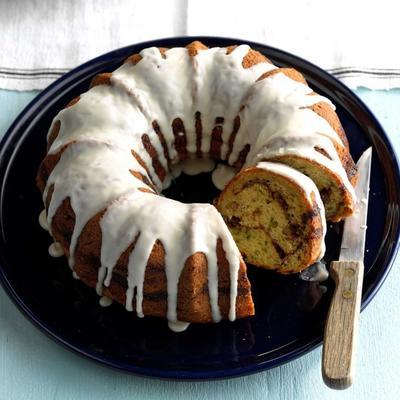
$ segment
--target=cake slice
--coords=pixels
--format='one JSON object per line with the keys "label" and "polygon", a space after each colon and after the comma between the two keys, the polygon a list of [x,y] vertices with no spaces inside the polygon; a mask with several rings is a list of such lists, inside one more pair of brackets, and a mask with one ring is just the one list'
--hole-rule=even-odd
{"label": "cake slice", "polygon": [[253,167],[247,168],[236,175],[226,187],[217,200],[216,206],[223,216],[245,260],[253,265],[277,271],[284,274],[295,273],[303,270],[323,256],[325,250],[324,239],[326,229],[324,208],[318,190],[313,181],[303,174],[288,166],[278,163],[262,162]]}
{"label": "cake slice", "polygon": [[335,106],[325,97],[317,94],[308,86],[306,81],[298,71],[290,68],[279,68],[264,73],[251,88],[238,114],[239,127],[230,150],[229,163],[237,168],[248,167],[263,161],[272,161],[288,165],[310,177],[318,188],[325,207],[326,217],[329,221],[337,222],[352,214],[354,210],[355,198],[353,186],[357,179],[357,170],[350,154],[346,136],[335,111]]}

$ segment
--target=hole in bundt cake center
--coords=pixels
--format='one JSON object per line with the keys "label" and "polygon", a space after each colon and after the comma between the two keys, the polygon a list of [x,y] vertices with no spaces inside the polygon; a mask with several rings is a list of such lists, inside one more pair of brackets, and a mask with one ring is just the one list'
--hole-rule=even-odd
{"label": "hole in bundt cake center", "polygon": [[183,173],[178,177],[172,180],[171,184],[167,189],[163,190],[162,194],[167,197],[184,203],[208,203],[212,204],[214,199],[219,195],[220,191],[213,184],[210,171],[206,173],[202,173],[195,175],[188,175]]}

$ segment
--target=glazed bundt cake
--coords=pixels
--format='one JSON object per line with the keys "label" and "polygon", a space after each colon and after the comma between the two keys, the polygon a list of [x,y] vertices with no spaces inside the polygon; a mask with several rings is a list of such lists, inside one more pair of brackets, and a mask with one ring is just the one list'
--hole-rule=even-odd
{"label": "glazed bundt cake", "polygon": [[[353,182],[356,178],[356,169],[349,153],[347,140],[331,101],[311,91],[298,71],[274,66],[266,57],[244,45],[210,49],[197,41],[183,48],[149,48],[129,57],[115,72],[100,74],[93,79],[90,90],[70,102],[54,119],[48,134],[48,151],[38,170],[37,183],[42,193],[45,207],[43,226],[47,226],[56,243],[57,253],[65,253],[75,276],[104,295],[123,304],[139,316],[166,317],[174,330],[184,329],[187,323],[199,323],[239,318],[255,314],[245,265],[237,244],[250,262],[287,273],[301,270],[323,255],[324,233],[324,208],[328,219],[338,221],[352,213],[354,202]],[[222,193],[216,204],[229,226],[214,206],[209,204],[184,204],[159,195],[170,184],[175,165],[190,159],[214,159],[234,168],[239,173]],[[252,242],[253,233],[259,228],[245,222],[259,211],[263,234]],[[234,200],[244,203],[234,210]],[[273,221],[268,219],[274,212],[278,217]],[[294,238],[290,245],[284,242],[289,238]],[[245,228],[252,234],[247,239]]]}

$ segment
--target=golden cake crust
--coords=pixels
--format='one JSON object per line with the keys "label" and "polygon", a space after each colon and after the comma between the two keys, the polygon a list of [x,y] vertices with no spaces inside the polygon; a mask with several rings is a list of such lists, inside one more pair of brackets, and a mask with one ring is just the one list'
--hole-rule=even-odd
{"label": "golden cake crust", "polygon": [[[179,320],[196,323],[211,322],[212,318],[207,282],[207,261],[204,253],[194,253],[187,259],[178,284],[178,298],[177,315]],[[100,220],[106,210],[103,210],[90,219],[82,231],[76,247],[74,271],[87,286],[96,287],[100,263],[101,235]],[[167,312],[167,291],[165,271],[165,251],[162,243],[158,240],[153,246],[145,272],[143,309],[144,315],[165,317]],[[309,108],[327,121],[338,134],[344,144],[343,148],[335,147],[351,181],[355,181],[357,175],[355,166],[349,152],[347,139],[336,113],[322,101]],[[69,254],[69,244],[75,223],[75,215],[71,207],[70,198],[66,198],[54,215],[51,229],[55,240],[60,243],[67,257]],[[126,285],[128,259],[135,246],[137,236],[120,257],[113,271],[113,277],[109,286],[103,288],[103,294],[124,305],[126,301]],[[218,301],[222,317],[228,318],[230,303],[230,295],[229,265],[220,238],[217,244],[218,274]],[[201,150],[201,137],[206,134],[211,136],[210,158],[221,159],[222,136],[224,125],[224,116],[217,117],[212,131],[204,133],[200,111],[195,113],[194,120],[196,135],[196,157],[203,157]],[[254,306],[251,295],[250,283],[246,275],[246,265],[241,260],[238,281],[238,295],[236,301],[236,318],[254,315]],[[311,207],[306,225],[314,232],[314,237],[310,237],[310,243],[304,256],[304,262],[296,269],[285,268],[278,271],[282,273],[296,272],[316,258],[317,246],[320,240],[316,210]],[[75,142],[71,142],[66,144],[54,154],[47,154],[40,166],[37,177],[37,185],[43,194],[47,180],[65,150]],[[175,140],[175,147],[180,161],[189,158],[187,147],[186,132],[182,119],[175,118],[171,125]],[[152,165],[160,182],[164,180],[168,171],[163,167],[158,154],[147,134],[141,136],[143,147],[150,157]],[[265,56],[250,48],[242,62],[242,66],[246,69],[263,62],[270,62]],[[297,71],[291,68],[280,68],[262,75],[259,79],[264,79],[278,72],[282,72],[294,80],[306,84],[304,77]],[[130,171],[133,176],[145,184],[139,190],[156,194],[156,184],[137,171]],[[170,167],[171,161],[165,139],[158,122],[154,119],[152,126],[164,149],[164,155]],[[112,85],[111,73],[102,73],[93,78],[90,87],[102,85]],[[61,124],[57,119],[53,124],[48,139],[48,150],[60,132]],[[191,58],[208,47],[197,41],[186,46]],[[240,119],[238,115],[234,121],[233,130],[229,137],[229,156],[236,135],[240,127]],[[250,149],[247,145],[240,153],[234,166],[241,168]],[[143,59],[139,53],[126,58],[125,63],[137,64]],[[137,152],[132,148],[132,155],[148,173],[149,168]],[[344,204],[345,212],[338,213],[335,218],[339,220],[352,212],[351,207]],[[45,203],[47,210],[53,191],[50,186]],[[66,107],[72,107],[80,101],[79,96],[70,101]],[[230,54],[238,46],[228,46],[225,54]],[[159,48],[160,54],[165,57],[166,48]],[[344,201],[350,204],[351,200],[344,196]],[[286,161],[282,158],[276,157],[277,161]],[[294,157],[286,163],[293,161]]]}
{"label": "golden cake crust", "polygon": [[[201,323],[212,322],[212,318],[207,281],[207,261],[203,253],[195,253],[187,259],[178,284],[178,320],[194,323]],[[143,290],[144,294],[143,305],[144,316],[166,317],[167,305],[167,284],[165,272],[165,252],[161,242],[157,241],[153,247],[146,269]],[[74,271],[85,284],[96,289],[98,270],[100,263],[100,249],[101,237],[100,220],[106,210],[104,210],[90,219],[81,233],[75,253],[75,260]],[[114,269],[110,287],[103,287],[103,294],[121,304],[125,306],[127,283],[127,268],[129,256],[135,246],[137,237],[130,246],[123,252]],[[66,255],[69,255],[69,238],[75,224],[75,216],[68,199],[66,199],[54,216],[52,228],[54,239],[60,243]],[[230,303],[230,290],[229,267],[220,239],[217,244],[219,304],[221,315],[224,319],[228,318]],[[246,275],[246,267],[242,260],[240,266],[238,280],[238,294],[236,300],[236,317],[241,318],[254,315],[254,305],[252,300],[250,283]],[[135,309],[135,301],[133,301],[133,309]]]}

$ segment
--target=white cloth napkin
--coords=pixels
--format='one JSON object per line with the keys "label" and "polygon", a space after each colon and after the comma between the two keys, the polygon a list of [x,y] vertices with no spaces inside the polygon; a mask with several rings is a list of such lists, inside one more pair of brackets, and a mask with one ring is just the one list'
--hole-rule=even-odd
{"label": "white cloth napkin", "polygon": [[71,1],[56,0],[20,0],[0,2],[0,34],[2,38],[0,49],[0,88],[16,90],[42,89],[70,69],[92,58],[119,47],[160,37],[188,35],[210,35],[232,37],[264,43],[296,54],[316,64],[332,73],[352,88],[363,86],[374,89],[387,89],[400,87],[400,51],[396,45],[399,37],[397,1],[393,0],[367,1],[362,2],[345,0],[328,1],[314,0],[283,1],[251,0],[78,0]]}

